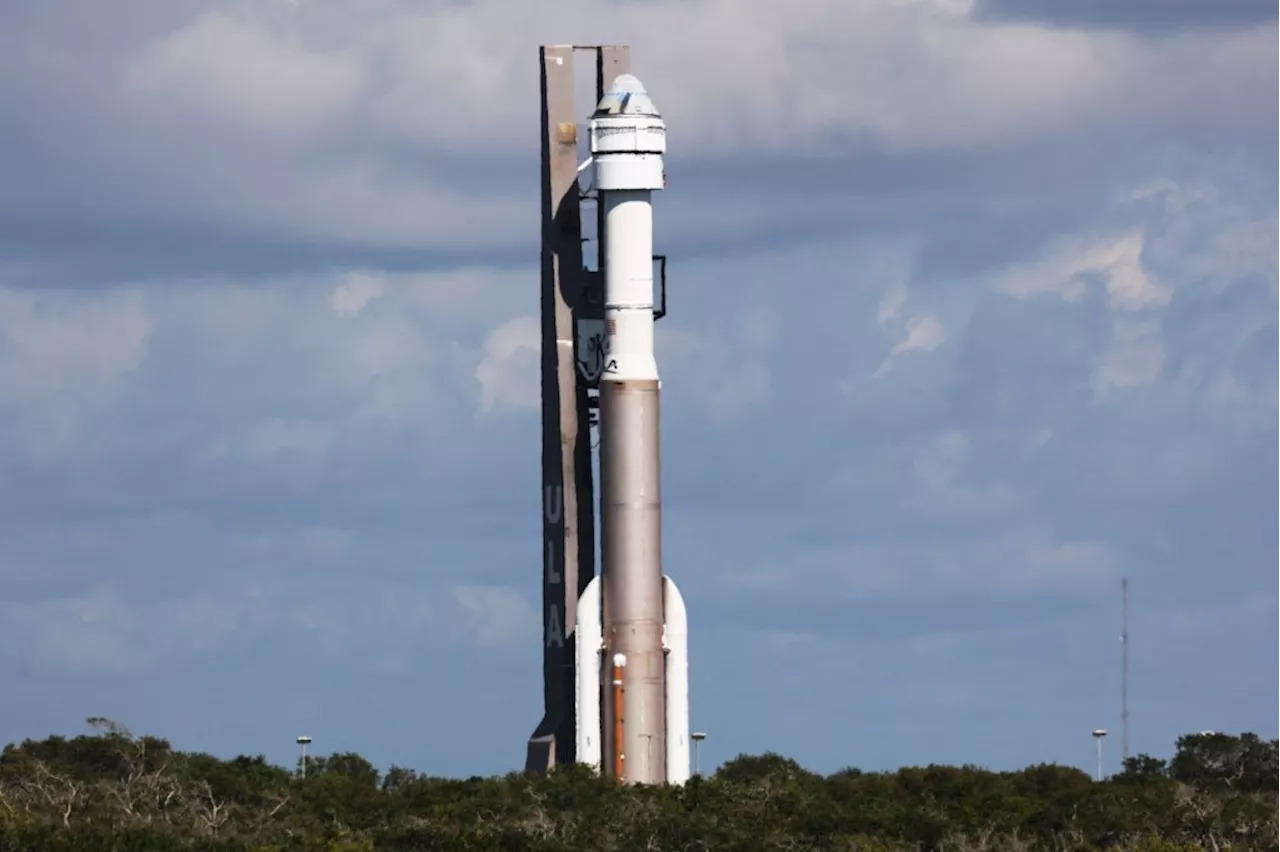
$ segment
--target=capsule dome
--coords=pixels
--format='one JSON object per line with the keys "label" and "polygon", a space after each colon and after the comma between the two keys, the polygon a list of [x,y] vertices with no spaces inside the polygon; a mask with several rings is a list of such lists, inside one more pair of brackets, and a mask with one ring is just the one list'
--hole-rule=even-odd
{"label": "capsule dome", "polygon": [[623,74],[616,77],[599,102],[593,117],[629,115],[659,118],[660,114],[641,81],[632,74]]}
{"label": "capsule dome", "polygon": [[623,74],[616,78],[602,97],[588,124],[590,147],[595,167],[594,186],[601,191],[624,190],[661,190],[665,185],[663,158],[666,148],[666,124],[640,81],[631,74]]}

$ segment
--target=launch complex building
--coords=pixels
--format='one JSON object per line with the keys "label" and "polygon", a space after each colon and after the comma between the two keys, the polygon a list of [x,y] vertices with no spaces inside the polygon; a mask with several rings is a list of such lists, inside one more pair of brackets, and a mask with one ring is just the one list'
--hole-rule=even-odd
{"label": "launch complex building", "polygon": [[[529,740],[525,770],[545,773],[557,765],[581,762],[626,783],[685,783],[690,767],[687,616],[681,593],[661,567],[660,382],[654,350],[654,323],[665,314],[666,257],[654,254],[651,194],[665,186],[666,125],[642,84],[630,72],[627,46],[540,47],[542,224],[541,319],[544,717]],[[597,104],[587,124],[590,158],[579,163],[579,119],[574,106],[574,58],[594,54]],[[596,215],[597,268],[584,265],[582,215],[585,209]],[[596,513],[591,426],[599,431],[600,571],[596,572]]]}

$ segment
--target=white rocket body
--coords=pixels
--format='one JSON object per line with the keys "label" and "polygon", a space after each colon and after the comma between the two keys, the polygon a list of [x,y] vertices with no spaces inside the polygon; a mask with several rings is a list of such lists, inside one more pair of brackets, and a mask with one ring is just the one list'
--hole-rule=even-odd
{"label": "white rocket body", "polygon": [[[617,78],[601,100],[588,126],[604,226],[601,236],[605,311],[604,367],[600,378],[600,453],[602,573],[583,591],[577,610],[577,758],[629,783],[683,783],[689,776],[687,614],[677,587],[662,571],[659,442],[660,383],[654,349],[653,219],[650,192],[664,188],[665,123],[638,79],[625,73]],[[606,679],[604,659],[625,661]],[[621,688],[603,688],[617,676]]]}

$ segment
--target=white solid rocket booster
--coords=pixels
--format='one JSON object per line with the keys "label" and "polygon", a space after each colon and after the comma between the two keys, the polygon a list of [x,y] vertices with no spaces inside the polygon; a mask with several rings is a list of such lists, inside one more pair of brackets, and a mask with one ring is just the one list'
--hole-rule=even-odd
{"label": "white solid rocket booster", "polygon": [[[660,384],[654,349],[653,219],[650,192],[664,188],[665,123],[639,80],[627,73],[615,79],[588,123],[596,186],[604,213],[603,254],[605,318],[604,365],[600,380],[600,460],[602,573],[583,591],[577,611],[577,760],[600,767],[630,783],[683,783],[689,777],[687,615],[678,588],[662,573],[659,419]],[[606,678],[604,660],[615,661]]]}

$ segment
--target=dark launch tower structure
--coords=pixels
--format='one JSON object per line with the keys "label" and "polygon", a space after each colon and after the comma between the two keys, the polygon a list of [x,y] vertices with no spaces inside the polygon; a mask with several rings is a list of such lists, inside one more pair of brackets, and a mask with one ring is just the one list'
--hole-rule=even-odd
{"label": "dark launch tower structure", "polygon": [[[544,716],[529,740],[525,770],[540,772],[575,760],[575,624],[578,598],[596,574],[596,542],[591,425],[598,406],[597,390],[603,355],[603,246],[598,251],[597,269],[588,271],[583,262],[578,124],[580,119],[574,100],[574,57],[579,52],[594,54],[597,102],[613,79],[629,70],[629,49],[625,46],[581,47],[558,45],[540,47],[541,105],[541,381],[542,397],[543,621]],[[597,239],[604,240],[604,228],[597,222]]]}
{"label": "dark launch tower structure", "polygon": [[[580,762],[625,783],[682,784],[690,777],[688,611],[675,581],[663,570],[660,458],[660,381],[653,324],[666,314],[666,257],[653,253],[653,193],[666,187],[667,125],[642,83],[630,73],[626,46],[560,46],[540,48],[542,188],[541,322],[544,716],[529,740],[525,770],[544,774],[556,765]],[[574,102],[574,57],[584,51],[594,54],[596,99],[586,127],[589,155],[581,164],[578,114]],[[583,202],[591,201],[595,218],[595,269],[584,263]],[[592,427],[599,426],[600,571],[596,571],[596,495]],[[590,192],[579,176],[590,166]]]}

